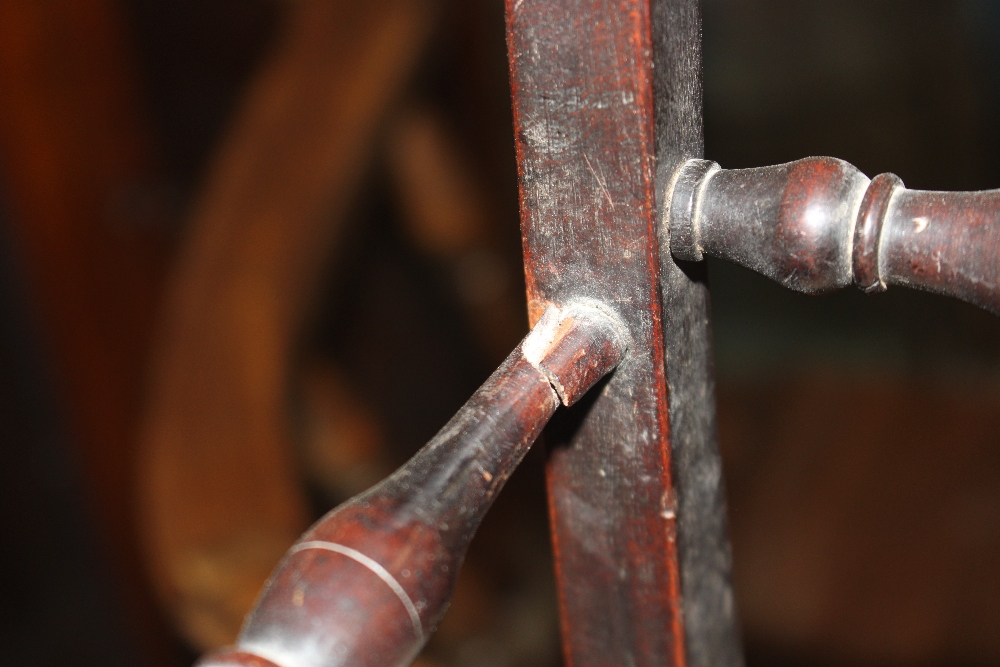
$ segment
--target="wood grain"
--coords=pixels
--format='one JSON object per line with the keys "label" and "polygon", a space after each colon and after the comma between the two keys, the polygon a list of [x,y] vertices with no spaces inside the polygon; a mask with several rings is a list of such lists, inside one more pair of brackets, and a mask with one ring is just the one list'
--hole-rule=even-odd
{"label": "wood grain", "polygon": [[[685,560],[692,566],[690,605],[696,664],[729,664],[733,612],[728,580],[728,553],[709,375],[707,295],[703,287],[659,251],[657,202],[676,164],[701,152],[700,24],[696,1],[508,0],[506,8],[529,312],[534,319],[546,305],[583,297],[599,300],[615,310],[629,328],[630,354],[597,396],[550,432],[549,492],[565,657],[568,665],[687,665],[678,552],[678,515],[688,512]],[[677,467],[670,433],[675,417],[686,463]]]}
{"label": "wood grain", "polygon": [[437,435],[399,470],[375,487],[336,508],[305,533],[276,570],[241,631],[236,647],[205,658],[201,666],[276,664],[282,667],[402,667],[410,664],[442,618],[450,600],[465,553],[486,511],[559,405],[585,393],[621,360],[624,350],[623,328],[614,318],[594,307],[571,305],[563,309],[549,308],[534,329]]}
{"label": "wood grain", "polygon": [[757,271],[794,290],[809,293],[828,292],[854,283],[865,292],[883,292],[888,285],[906,286],[959,298],[1000,316],[1000,190],[969,192],[943,192],[908,190],[894,174],[882,174],[871,180],[849,163],[831,157],[811,157],[780,165],[727,171],[694,159],[679,170],[667,225],[673,233],[672,250],[679,256],[698,260],[702,253],[728,260]]}

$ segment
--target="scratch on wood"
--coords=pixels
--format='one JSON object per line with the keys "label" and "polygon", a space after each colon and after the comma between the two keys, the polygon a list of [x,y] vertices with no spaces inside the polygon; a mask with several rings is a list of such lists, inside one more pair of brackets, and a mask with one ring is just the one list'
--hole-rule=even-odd
{"label": "scratch on wood", "polygon": [[598,183],[610,206],[614,211],[615,206],[605,184],[595,170],[588,156],[584,155],[584,158],[593,176]]}

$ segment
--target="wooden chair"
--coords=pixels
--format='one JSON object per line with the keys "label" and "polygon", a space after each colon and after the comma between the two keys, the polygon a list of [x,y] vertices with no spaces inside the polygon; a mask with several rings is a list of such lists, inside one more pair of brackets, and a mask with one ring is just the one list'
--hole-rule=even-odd
{"label": "wooden chair", "polygon": [[721,466],[716,443],[708,302],[702,261],[707,254],[751,268],[794,290],[815,294],[854,285],[869,293],[901,285],[951,295],[1000,315],[1000,191],[949,193],[911,191],[892,173],[869,178],[842,160],[815,157],[759,169],[726,170],[702,158],[700,20],[698,0],[507,0],[507,24],[531,332],[476,394],[425,448],[386,481],[329,513],[290,549],[247,620],[236,646],[205,657],[201,666],[405,665],[412,660],[443,615],[467,545],[492,499],[561,403],[570,407],[560,429],[549,432],[548,484],[565,658],[569,665],[735,666],[742,662],[731,583]]}

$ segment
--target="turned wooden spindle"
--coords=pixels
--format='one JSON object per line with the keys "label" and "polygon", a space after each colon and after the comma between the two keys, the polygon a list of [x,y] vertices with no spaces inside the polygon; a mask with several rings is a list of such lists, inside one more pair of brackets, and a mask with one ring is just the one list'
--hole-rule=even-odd
{"label": "turned wooden spindle", "polygon": [[681,260],[700,261],[705,254],[734,262],[768,276],[792,290],[821,294],[853,283],[865,292],[885,291],[887,285],[902,285],[956,297],[1000,315],[1000,190],[972,192],[943,192],[908,190],[894,174],[881,174],[870,180],[850,163],[830,157],[812,157],[785,164],[751,169],[725,170],[709,160],[689,160],[677,173],[665,221],[669,231],[671,252]]}
{"label": "turned wooden spindle", "polygon": [[199,666],[280,667],[395,667],[409,664],[445,613],[464,554],[478,526],[495,497],[561,402],[570,405],[620,362],[626,348],[624,329],[617,319],[597,304],[574,303],[561,308],[550,306],[527,337],[438,434],[405,465],[381,483],[330,512],[302,536],[275,571],[242,628],[236,645],[205,657]]}

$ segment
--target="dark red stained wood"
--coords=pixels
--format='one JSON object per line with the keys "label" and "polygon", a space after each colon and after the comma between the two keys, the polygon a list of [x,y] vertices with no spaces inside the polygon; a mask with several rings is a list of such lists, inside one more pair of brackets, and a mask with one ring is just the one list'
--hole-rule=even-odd
{"label": "dark red stained wood", "polygon": [[1000,315],[1000,190],[972,192],[943,192],[908,190],[894,174],[882,174],[871,180],[848,162],[828,157],[812,157],[785,164],[742,170],[722,170],[699,159],[686,163],[676,181],[668,224],[672,232],[671,248],[677,256],[699,260],[702,253],[732,261],[763,274],[792,289],[809,293],[827,292],[853,283],[865,292],[885,291],[887,285],[908,286],[958,298]]}
{"label": "dark red stained wood", "polygon": [[900,188],[893,197],[885,218],[880,254],[880,272],[883,283],[912,287],[958,298],[1000,315],[1000,190],[973,192],[931,192]]}
{"label": "dark red stained wood", "polygon": [[903,184],[897,175],[886,173],[875,177],[865,192],[856,223],[853,241],[852,268],[854,283],[863,291],[867,293],[882,291],[885,287],[880,278],[879,261],[879,252],[886,213],[893,194]]}
{"label": "dark red stained wood", "polygon": [[[668,0],[652,8],[649,0],[507,0],[508,35],[529,309],[533,319],[546,305],[583,297],[601,301],[625,322],[631,338],[629,355],[593,402],[576,410],[574,423],[550,432],[549,493],[565,657],[569,665],[686,665],[677,538],[678,497],[672,476],[667,379],[664,363],[664,325],[689,345],[670,349],[682,366],[696,355],[693,376],[680,379],[678,409],[693,413],[686,426],[695,464],[714,457],[710,385],[708,381],[706,296],[671,263],[666,299],[672,299],[670,318],[663,319],[657,226],[657,183],[664,184],[674,164],[701,151],[698,15],[696,2]],[[710,512],[719,510],[719,478],[709,483]],[[654,52],[662,59],[666,78],[654,78]],[[659,29],[681,31],[653,42],[653,20]],[[657,174],[658,139],[662,146],[667,172]],[[715,568],[717,552],[700,555]],[[728,554],[723,554],[723,581],[728,575]]]}
{"label": "dark red stained wood", "polygon": [[479,524],[497,494],[561,402],[555,386],[566,402],[582,395],[621,360],[626,340],[620,323],[602,311],[582,304],[547,310],[538,325],[444,428],[409,462],[382,483],[333,510],[302,536],[273,574],[242,629],[236,646],[206,657],[201,667],[236,665],[244,667],[401,667],[411,662],[445,613],[467,548]]}

